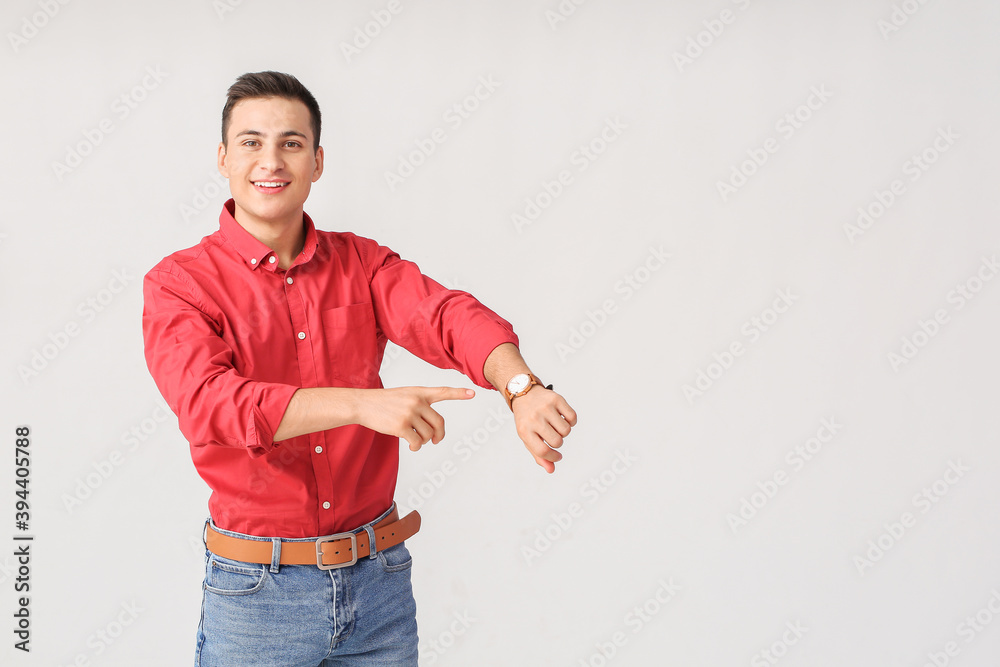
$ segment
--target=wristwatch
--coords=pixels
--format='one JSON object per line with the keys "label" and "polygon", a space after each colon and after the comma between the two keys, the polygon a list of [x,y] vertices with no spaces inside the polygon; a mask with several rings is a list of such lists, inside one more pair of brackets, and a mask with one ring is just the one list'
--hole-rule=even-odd
{"label": "wristwatch", "polygon": [[[520,373],[512,377],[505,386],[503,392],[505,398],[512,411],[512,402],[513,398],[523,395],[536,385],[542,386],[542,382],[537,377],[532,374]],[[552,389],[551,385],[547,388]]]}

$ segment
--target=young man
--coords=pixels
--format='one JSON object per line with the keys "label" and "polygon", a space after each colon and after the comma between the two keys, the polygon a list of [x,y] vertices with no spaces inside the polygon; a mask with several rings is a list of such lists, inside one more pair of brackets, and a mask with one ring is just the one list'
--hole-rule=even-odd
{"label": "young man", "polygon": [[517,350],[518,339],[509,323],[465,292],[445,289],[386,247],[352,233],[319,231],[302,208],[312,185],[322,175],[321,116],[316,100],[294,77],[273,71],[241,75],[229,90],[224,110],[217,168],[229,181],[232,195],[220,214],[220,229],[195,246],[164,258],[144,278],[143,329],[147,367],[189,441],[195,468],[212,489],[206,532],[206,571],[196,653],[197,665],[417,665],[417,635],[406,540],[420,528],[416,511],[400,519],[393,502],[401,437],[413,451],[444,438],[444,419],[431,406],[435,401],[471,399],[473,391],[450,387],[383,388],[378,373],[387,339],[439,367],[459,370],[479,386],[501,390],[513,412],[517,433],[537,463],[550,473],[561,456],[558,450],[578,418],[564,399],[533,376]]}

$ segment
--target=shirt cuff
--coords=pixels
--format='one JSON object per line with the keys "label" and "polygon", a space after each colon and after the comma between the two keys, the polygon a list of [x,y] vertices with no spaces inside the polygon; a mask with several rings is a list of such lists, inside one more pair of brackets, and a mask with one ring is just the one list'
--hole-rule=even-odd
{"label": "shirt cuff", "polygon": [[253,405],[246,429],[246,447],[251,457],[258,457],[273,449],[274,445],[273,437],[293,395],[298,390],[297,386],[274,383],[258,383],[254,390]]}
{"label": "shirt cuff", "polygon": [[495,390],[494,386],[486,379],[484,372],[485,362],[494,349],[500,345],[508,342],[518,346],[519,338],[513,331],[493,323],[487,323],[478,328],[472,337],[474,341],[469,347],[467,354],[469,362],[470,373],[468,377],[478,386],[488,389]]}

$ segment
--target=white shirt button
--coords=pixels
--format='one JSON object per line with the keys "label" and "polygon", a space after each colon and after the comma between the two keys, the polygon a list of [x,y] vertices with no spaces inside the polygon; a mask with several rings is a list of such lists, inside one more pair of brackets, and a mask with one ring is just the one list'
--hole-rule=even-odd
{"label": "white shirt button", "polygon": [[323,449],[322,446],[316,446],[315,449],[315,451],[317,454],[322,453]]}
{"label": "white shirt button", "polygon": [[286,280],[287,284],[291,284],[293,283],[293,279],[291,277],[287,277]]}
{"label": "white shirt button", "polygon": [[269,257],[268,261],[272,264],[276,262],[276,258],[273,255]]}
{"label": "white shirt button", "polygon": [[257,259],[255,258],[251,258],[250,262],[251,264],[255,264],[257,263]]}
{"label": "white shirt button", "polygon": [[328,502],[324,502],[323,504],[323,508],[325,509],[329,509],[330,507],[330,503]]}
{"label": "white shirt button", "polygon": [[298,338],[301,340],[305,339],[306,337],[306,336],[305,332],[299,332],[298,334]]}

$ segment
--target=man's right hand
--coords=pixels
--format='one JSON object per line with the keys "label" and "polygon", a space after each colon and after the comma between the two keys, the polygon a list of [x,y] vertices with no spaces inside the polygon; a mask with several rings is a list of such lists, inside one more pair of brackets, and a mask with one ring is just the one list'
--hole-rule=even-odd
{"label": "man's right hand", "polygon": [[437,445],[445,436],[443,417],[431,407],[433,403],[446,400],[466,400],[475,397],[475,392],[468,389],[449,387],[426,387],[413,386],[385,389],[358,389],[355,422],[380,433],[396,436],[407,440],[410,451],[417,451],[424,444],[430,441]]}

